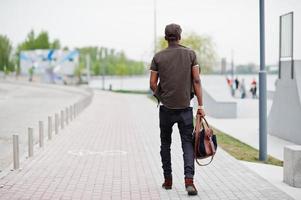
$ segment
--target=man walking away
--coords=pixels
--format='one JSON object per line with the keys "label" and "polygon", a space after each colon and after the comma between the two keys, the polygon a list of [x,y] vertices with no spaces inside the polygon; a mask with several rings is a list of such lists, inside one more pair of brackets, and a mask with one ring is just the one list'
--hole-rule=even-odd
{"label": "man walking away", "polygon": [[198,65],[196,55],[194,51],[179,44],[181,37],[181,27],[176,24],[168,24],[165,29],[165,38],[168,42],[168,47],[160,52],[156,53],[152,61],[150,69],[150,87],[154,94],[160,104],[160,109],[159,113],[160,125],[161,150],[160,152],[164,178],[165,180],[162,186],[165,189],[172,189],[172,172],[170,151],[172,128],[175,123],[177,123],[180,133],[183,153],[184,165],[185,185],[188,195],[197,195],[197,190],[193,183],[193,179],[195,171],[194,166],[194,157],[193,138],[192,134],[193,130],[193,114],[192,107],[190,107],[190,101],[193,97],[195,92],[198,102],[198,115],[205,116],[202,99],[202,91]]}

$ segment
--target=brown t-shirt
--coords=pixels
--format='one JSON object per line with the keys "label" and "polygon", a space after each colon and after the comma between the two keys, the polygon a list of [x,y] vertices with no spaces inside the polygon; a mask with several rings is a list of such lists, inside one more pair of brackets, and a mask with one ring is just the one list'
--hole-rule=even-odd
{"label": "brown t-shirt", "polygon": [[159,84],[157,90],[155,91],[155,95],[162,104],[167,107],[173,109],[179,109],[186,108],[190,106],[190,101],[193,96],[192,93],[192,67],[198,66],[196,55],[194,51],[190,49],[180,45],[173,45],[155,54],[151,64],[150,70],[158,72],[159,78]]}

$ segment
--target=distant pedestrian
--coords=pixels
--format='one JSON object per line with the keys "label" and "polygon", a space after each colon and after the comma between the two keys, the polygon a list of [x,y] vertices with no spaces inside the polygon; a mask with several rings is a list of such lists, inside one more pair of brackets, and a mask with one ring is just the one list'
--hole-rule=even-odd
{"label": "distant pedestrian", "polygon": [[28,69],[29,78],[29,82],[32,82],[33,80],[34,71],[35,67],[33,66]]}
{"label": "distant pedestrian", "polygon": [[[166,26],[165,31],[165,38],[168,43],[168,47],[165,49],[155,54],[151,64],[150,87],[156,97],[161,104],[159,113],[160,127],[161,148],[160,152],[164,177],[164,182],[161,186],[165,189],[172,189],[172,179],[171,156],[170,152],[172,128],[175,123],[177,123],[180,133],[183,152],[185,181],[185,185],[188,195],[197,195],[197,190],[194,184],[193,179],[195,171],[194,164],[193,129],[193,111],[190,102],[193,97],[193,92],[197,96],[198,104],[198,108],[197,113],[202,117],[205,115],[202,98],[202,93],[201,82],[199,74],[199,67],[196,55],[194,51],[179,44],[181,37],[181,27],[176,24],[171,24]],[[158,78],[161,81],[158,83]]]}
{"label": "distant pedestrian", "polygon": [[243,100],[246,96],[246,90],[245,81],[246,80],[242,79],[240,85],[240,89],[241,97]]}
{"label": "distant pedestrian", "polygon": [[251,83],[251,87],[250,91],[252,95],[252,98],[257,98],[257,83],[255,79],[255,77]]}
{"label": "distant pedestrian", "polygon": [[238,90],[239,88],[239,83],[240,83],[238,79],[238,77],[236,77],[235,82],[235,90]]}
{"label": "distant pedestrian", "polygon": [[226,77],[227,84],[230,88],[231,85],[231,81],[229,77]]}
{"label": "distant pedestrian", "polygon": [[233,82],[233,80],[228,77],[226,77],[227,85],[229,86],[230,92],[232,96],[235,96],[235,91],[233,87],[234,87]]}

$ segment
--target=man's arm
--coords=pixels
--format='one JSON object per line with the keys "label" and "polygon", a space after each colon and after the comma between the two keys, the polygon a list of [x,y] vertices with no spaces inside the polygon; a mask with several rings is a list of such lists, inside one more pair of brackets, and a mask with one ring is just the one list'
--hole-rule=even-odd
{"label": "man's arm", "polygon": [[150,88],[153,92],[153,93],[155,92],[157,88],[158,78],[158,72],[154,71],[151,70],[150,77]]}
{"label": "man's arm", "polygon": [[197,97],[198,105],[198,109],[197,114],[200,114],[202,117],[206,115],[205,114],[203,106],[202,91],[200,75],[199,66],[197,65],[193,67],[192,68],[192,75],[193,85],[196,97]]}

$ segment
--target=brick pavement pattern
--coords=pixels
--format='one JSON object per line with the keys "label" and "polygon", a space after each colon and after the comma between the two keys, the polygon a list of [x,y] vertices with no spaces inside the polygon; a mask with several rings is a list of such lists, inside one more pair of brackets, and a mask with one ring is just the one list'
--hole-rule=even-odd
{"label": "brick pavement pattern", "polygon": [[44,149],[39,150],[33,158],[28,159],[21,163],[21,170],[13,171],[0,180],[0,199],[101,199],[105,200],[110,199],[197,199],[210,200],[259,199],[282,200],[291,198],[245,167],[221,149],[218,150],[216,157],[212,164],[206,167],[196,167],[195,183],[200,195],[193,197],[188,197],[185,191],[182,154],[179,132],[174,126],[172,150],[172,161],[174,184],[172,190],[167,191],[160,188],[163,180],[160,158],[160,144],[158,118],[158,110],[154,102],[143,95],[132,95],[95,91],[94,99],[89,107],[58,135],[51,142],[47,142]]}

